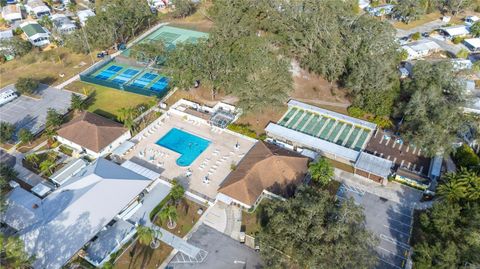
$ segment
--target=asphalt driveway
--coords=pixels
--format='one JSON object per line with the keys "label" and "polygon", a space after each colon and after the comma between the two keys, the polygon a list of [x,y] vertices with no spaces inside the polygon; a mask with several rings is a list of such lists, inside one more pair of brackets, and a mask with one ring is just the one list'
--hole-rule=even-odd
{"label": "asphalt driveway", "polygon": [[413,209],[409,207],[372,194],[360,188],[342,184],[336,196],[340,199],[353,198],[355,203],[363,207],[366,220],[366,227],[378,237],[379,243],[377,250],[379,262],[376,268],[397,269],[405,268],[410,249],[409,242],[412,225],[412,219]]}

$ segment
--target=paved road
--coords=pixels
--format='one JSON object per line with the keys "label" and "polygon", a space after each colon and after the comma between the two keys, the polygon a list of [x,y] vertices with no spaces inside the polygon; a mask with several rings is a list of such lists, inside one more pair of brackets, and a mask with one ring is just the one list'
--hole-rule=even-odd
{"label": "paved road", "polygon": [[443,22],[441,21],[443,20],[438,19],[413,28],[408,30],[396,29],[397,31],[396,36],[398,37],[402,37],[418,32],[422,33],[425,32],[430,32],[441,27],[447,23]]}

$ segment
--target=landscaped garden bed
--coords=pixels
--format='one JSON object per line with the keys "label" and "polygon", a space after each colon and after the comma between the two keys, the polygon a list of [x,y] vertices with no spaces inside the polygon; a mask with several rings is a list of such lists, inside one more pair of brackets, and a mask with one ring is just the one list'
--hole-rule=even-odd
{"label": "landscaped garden bed", "polygon": [[203,213],[205,209],[204,207],[200,205],[185,198],[179,200],[178,205],[173,205],[177,213],[176,222],[175,228],[169,230],[167,219],[162,220],[161,215],[162,211],[160,211],[155,221],[155,224],[175,234],[180,237],[184,236],[192,229],[193,225],[197,222],[200,217],[199,210]]}
{"label": "landscaped garden bed", "polygon": [[57,153],[53,151],[50,151],[37,154],[33,153],[25,156],[23,160],[23,166],[28,169],[37,174],[43,173],[43,175],[47,177],[54,173],[55,169],[55,163],[59,157]]}
{"label": "landscaped garden bed", "polygon": [[73,149],[67,147],[63,145],[60,145],[58,149],[61,152],[66,155],[71,156],[72,156],[73,152]]}

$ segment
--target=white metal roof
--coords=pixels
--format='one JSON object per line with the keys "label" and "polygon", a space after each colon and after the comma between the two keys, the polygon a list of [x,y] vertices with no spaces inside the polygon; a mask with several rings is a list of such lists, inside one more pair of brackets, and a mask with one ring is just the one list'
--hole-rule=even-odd
{"label": "white metal roof", "polygon": [[469,31],[465,25],[456,25],[458,26],[454,26],[442,28],[442,30],[446,32],[448,35],[453,37],[455,36],[459,36],[468,35],[469,33]]}
{"label": "white metal roof", "polygon": [[152,180],[159,178],[160,174],[147,168],[143,166],[133,162],[129,160],[128,160],[121,164],[121,166]]}
{"label": "white metal roof", "polygon": [[437,43],[431,40],[422,40],[420,41],[411,43],[406,45],[415,51],[420,52],[436,50],[440,50],[441,48]]}
{"label": "white metal roof", "polygon": [[32,193],[20,187],[15,187],[6,197],[5,211],[1,214],[0,214],[2,222],[17,230],[21,230],[35,223],[38,218],[39,211],[38,208],[35,208],[35,205],[40,205],[41,199]]}
{"label": "white metal roof", "polygon": [[370,122],[355,118],[342,114],[310,105],[296,100],[291,99],[288,103],[288,106],[292,106],[299,107],[305,110],[309,110],[317,113],[327,115],[331,117],[336,118],[343,121],[349,122],[352,124],[361,126],[365,128],[373,130],[376,129],[376,124]]}
{"label": "white metal roof", "polygon": [[107,229],[102,231],[97,235],[97,239],[93,242],[89,244],[88,248],[86,250],[88,259],[92,260],[98,264],[102,262],[122,241],[128,234],[132,233],[136,229],[134,225],[124,220],[120,219],[111,226],[107,227]]}
{"label": "white metal roof", "polygon": [[470,39],[466,39],[463,41],[472,47],[476,49],[479,48],[480,48],[480,38],[471,38]]}
{"label": "white metal roof", "polygon": [[63,167],[52,175],[50,178],[52,181],[60,185],[64,183],[70,178],[80,171],[81,169],[87,165],[87,162],[82,159],[74,159],[68,163]]}
{"label": "white metal roof", "polygon": [[142,191],[150,184],[150,180],[130,170],[104,159],[99,159],[95,162],[86,167],[73,179],[46,197],[37,209],[39,217],[36,223],[19,232],[20,237],[25,243],[25,247],[28,253],[35,256],[33,268],[56,269],[61,267],[105,226]]}
{"label": "white metal roof", "polygon": [[81,24],[84,25],[88,18],[88,17],[95,16],[95,14],[92,10],[88,9],[84,10],[81,10],[77,12],[77,15]]}
{"label": "white metal roof", "polygon": [[431,162],[429,174],[429,177],[433,177],[437,178],[440,177],[441,173],[442,164],[443,160],[443,156],[439,155],[438,155],[434,157]]}
{"label": "white metal roof", "polygon": [[293,141],[299,144],[302,144],[310,148],[315,149],[321,152],[324,152],[338,156],[353,162],[358,158],[359,152],[356,151],[331,142],[293,130],[274,123],[269,123],[265,130],[266,132],[274,135],[278,137],[282,137],[288,140]]}
{"label": "white metal roof", "polygon": [[39,196],[43,198],[44,197],[51,191],[52,191],[52,188],[43,183],[40,183],[33,187],[31,191]]}
{"label": "white metal roof", "polygon": [[112,154],[115,155],[120,156],[127,152],[129,150],[134,146],[135,146],[135,143],[132,142],[127,140],[127,141],[124,142],[112,151]]}
{"label": "white metal roof", "polygon": [[389,160],[364,152],[361,152],[355,164],[355,168],[357,168],[370,173],[386,178],[391,174],[391,169],[393,166],[393,162]]}

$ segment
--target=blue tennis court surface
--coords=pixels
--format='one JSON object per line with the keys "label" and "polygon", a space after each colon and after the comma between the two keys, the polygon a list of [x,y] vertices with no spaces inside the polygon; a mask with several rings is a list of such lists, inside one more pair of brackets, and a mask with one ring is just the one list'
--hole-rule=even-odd
{"label": "blue tennis court surface", "polygon": [[158,81],[151,85],[150,90],[157,92],[160,92],[164,90],[168,87],[168,78],[164,77],[163,77],[158,80]]}
{"label": "blue tennis court surface", "polygon": [[97,81],[90,81],[104,86],[111,87],[122,90],[126,90],[145,95],[157,95],[157,96],[165,94],[168,90],[169,79],[158,73],[153,69],[149,69],[127,65],[115,62],[111,62],[98,70],[90,74],[91,79],[95,79]]}
{"label": "blue tennis court surface", "polygon": [[132,85],[139,87],[144,88],[149,84],[156,78],[159,76],[157,74],[149,73],[145,73],[139,78],[133,81]]}
{"label": "blue tennis court surface", "polygon": [[107,80],[115,76],[119,71],[123,69],[123,67],[114,65],[113,65],[103,70],[95,76],[95,78],[103,80]]}
{"label": "blue tennis court surface", "polygon": [[114,78],[113,81],[119,83],[124,83],[128,81],[135,75],[140,71],[138,70],[132,69],[128,69]]}

